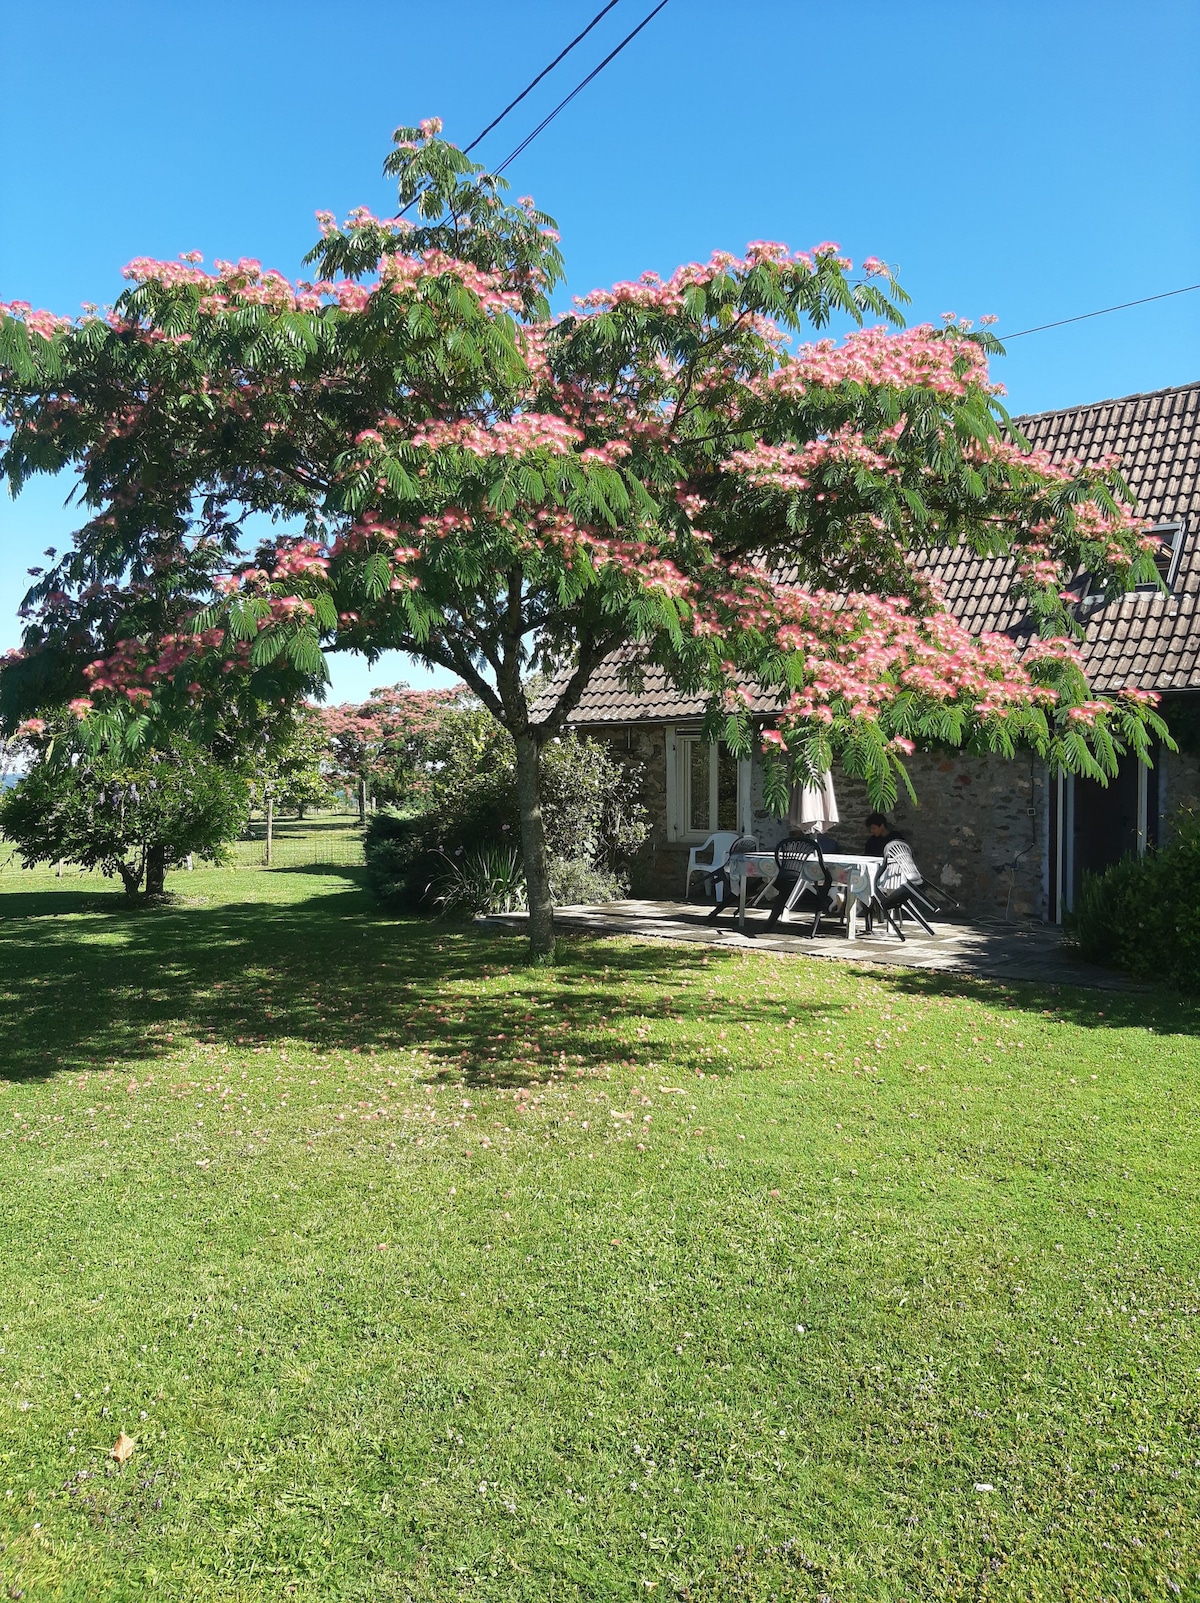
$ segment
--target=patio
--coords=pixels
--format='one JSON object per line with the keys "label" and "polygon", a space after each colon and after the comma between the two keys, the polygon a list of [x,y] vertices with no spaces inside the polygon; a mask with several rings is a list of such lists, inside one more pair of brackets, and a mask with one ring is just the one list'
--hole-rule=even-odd
{"label": "patio", "polygon": [[[740,933],[731,914],[718,924],[709,923],[710,905],[656,900],[627,900],[608,904],[559,908],[555,915],[560,929],[749,949],[861,964],[879,964],[923,970],[951,972],[1008,981],[1020,980],[1073,985],[1103,990],[1143,990],[1148,988],[1122,975],[1077,960],[1063,944],[1060,928],[1046,924],[938,918],[934,938],[906,920],[904,943],[878,925],[874,934],[848,941],[838,924],[831,923],[815,940],[807,936],[807,919],[768,927],[764,912],[748,912],[746,934]],[[484,923],[522,927],[525,914],[495,915]]]}

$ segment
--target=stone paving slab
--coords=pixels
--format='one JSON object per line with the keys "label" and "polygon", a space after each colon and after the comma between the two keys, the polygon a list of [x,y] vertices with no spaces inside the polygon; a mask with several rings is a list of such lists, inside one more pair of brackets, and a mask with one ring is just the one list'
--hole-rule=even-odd
{"label": "stone paving slab", "polygon": [[[694,904],[645,900],[629,900],[607,904],[559,908],[554,916],[561,929],[809,956],[828,960],[949,972],[1006,980],[1024,980],[1108,990],[1145,990],[1150,989],[1122,975],[1078,960],[1064,946],[1059,928],[1038,924],[951,920],[936,920],[934,938],[908,920],[903,943],[890,930],[848,941],[841,926],[832,924],[815,939],[808,938],[805,924],[767,926],[765,913],[749,912],[745,935],[737,929],[733,912],[724,913],[716,924],[709,921],[710,908]],[[487,918],[484,923],[524,927],[524,913]]]}

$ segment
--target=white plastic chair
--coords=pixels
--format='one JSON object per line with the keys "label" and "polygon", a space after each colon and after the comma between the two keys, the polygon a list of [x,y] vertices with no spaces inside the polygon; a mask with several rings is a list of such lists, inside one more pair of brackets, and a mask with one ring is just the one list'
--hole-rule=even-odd
{"label": "white plastic chair", "polygon": [[[727,862],[733,843],[743,838],[740,831],[716,831],[701,845],[690,849],[685,890],[685,902],[690,894],[691,881],[696,872],[708,876],[714,876]],[[711,854],[702,861],[702,856],[711,852]]]}

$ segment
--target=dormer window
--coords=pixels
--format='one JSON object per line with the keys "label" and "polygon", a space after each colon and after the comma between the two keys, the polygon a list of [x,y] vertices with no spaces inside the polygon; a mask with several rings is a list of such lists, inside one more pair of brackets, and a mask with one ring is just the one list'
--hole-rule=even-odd
{"label": "dormer window", "polygon": [[[1177,574],[1182,553],[1185,528],[1183,521],[1170,521],[1152,526],[1147,532],[1158,539],[1160,543],[1154,554],[1154,561],[1161,580],[1167,591],[1171,593]],[[1143,584],[1136,587],[1140,593],[1159,594],[1157,585]]]}

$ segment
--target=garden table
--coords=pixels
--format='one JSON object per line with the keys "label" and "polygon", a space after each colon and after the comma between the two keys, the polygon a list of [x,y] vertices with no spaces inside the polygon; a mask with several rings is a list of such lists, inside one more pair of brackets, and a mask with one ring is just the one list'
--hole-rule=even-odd
{"label": "garden table", "polygon": [[[857,938],[857,922],[859,907],[868,908],[874,896],[883,858],[864,854],[823,854],[823,860],[831,875],[832,883],[843,887],[846,899],[847,938],[852,941]],[[778,867],[773,852],[757,852],[731,853],[726,865],[731,890],[738,895],[738,924],[744,930],[748,890],[753,882],[758,882],[755,898],[756,903],[778,875]],[[802,878],[793,889],[781,916],[785,917],[805,887]],[[818,863],[814,856],[811,860],[814,871]]]}

